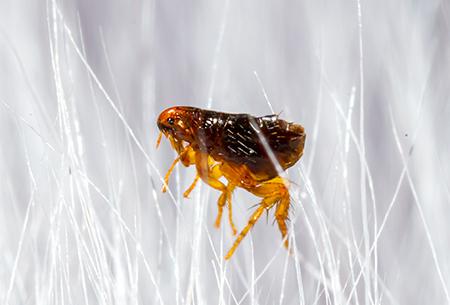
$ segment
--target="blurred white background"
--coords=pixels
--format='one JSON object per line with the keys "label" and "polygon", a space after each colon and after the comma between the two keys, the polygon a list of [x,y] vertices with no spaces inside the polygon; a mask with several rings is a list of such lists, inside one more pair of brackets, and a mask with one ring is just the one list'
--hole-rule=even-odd
{"label": "blurred white background", "polygon": [[[382,0],[320,1],[227,0],[219,1],[168,0],[120,1],[24,1],[0,0],[0,304],[450,304],[450,136],[450,5],[448,1]],[[219,193],[202,185],[187,200],[181,196],[195,174],[194,168],[177,167],[170,184],[171,193],[161,194],[162,178],[175,156],[165,139],[159,150],[154,147],[158,133],[155,122],[160,111],[172,105],[188,105],[230,112],[244,112],[261,115],[280,112],[283,119],[303,124],[308,135],[304,156],[288,173],[292,186],[293,211],[290,221],[292,256],[285,250],[272,216],[261,218],[228,263],[222,258],[234,240],[225,217],[220,231],[213,227]],[[259,199],[240,190],[234,194],[234,218],[241,230]]]}

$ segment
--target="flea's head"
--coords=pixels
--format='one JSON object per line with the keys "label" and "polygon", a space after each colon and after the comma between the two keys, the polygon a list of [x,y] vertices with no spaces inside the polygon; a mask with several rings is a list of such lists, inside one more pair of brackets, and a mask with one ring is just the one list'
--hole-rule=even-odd
{"label": "flea's head", "polygon": [[158,118],[157,123],[159,130],[167,137],[172,141],[182,143],[183,141],[191,143],[193,139],[193,134],[191,120],[193,119],[196,108],[179,106],[166,109],[162,111]]}

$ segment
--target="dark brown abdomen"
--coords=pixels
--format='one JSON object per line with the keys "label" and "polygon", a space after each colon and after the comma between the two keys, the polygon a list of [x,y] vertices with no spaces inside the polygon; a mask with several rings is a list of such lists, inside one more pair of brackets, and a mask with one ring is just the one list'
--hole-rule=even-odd
{"label": "dark brown abdomen", "polygon": [[253,174],[269,179],[277,176],[278,172],[270,157],[264,144],[264,140],[275,157],[283,171],[296,163],[302,155],[305,139],[304,129],[301,125],[290,123],[280,119],[275,115],[260,117],[253,117],[247,114],[231,114],[209,111],[204,113],[203,123],[199,130],[198,134],[203,138],[199,140],[200,145],[207,149],[208,153],[218,162],[226,162],[237,165],[246,165]]}

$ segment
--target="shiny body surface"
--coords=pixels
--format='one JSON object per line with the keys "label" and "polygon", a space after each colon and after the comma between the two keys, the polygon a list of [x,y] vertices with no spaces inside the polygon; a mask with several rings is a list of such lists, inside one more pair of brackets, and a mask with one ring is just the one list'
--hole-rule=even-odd
{"label": "shiny body surface", "polygon": [[[177,106],[165,110],[160,114],[157,123],[161,133],[157,144],[158,146],[163,134],[168,138],[173,148],[177,151],[178,155],[165,177],[165,185],[162,191],[166,189],[170,175],[175,165],[181,161],[184,166],[195,165],[197,172],[196,179],[183,195],[187,198],[200,178],[210,186],[222,192],[218,201],[218,215],[215,223],[216,227],[220,226],[223,208],[227,204],[229,215],[229,220],[233,233],[237,233],[232,217],[232,193],[236,187],[242,188],[263,199],[259,206],[250,218],[248,224],[240,233],[226,257],[230,258],[239,244],[264,211],[276,206],[275,217],[282,235],[285,240],[285,246],[288,247],[286,219],[287,221],[290,200],[287,181],[279,176],[278,170],[284,170],[295,164],[302,156],[306,136],[302,126],[279,119],[277,115],[256,117],[246,114],[235,114],[219,112],[191,107]],[[228,181],[226,185],[220,180],[223,176]]]}

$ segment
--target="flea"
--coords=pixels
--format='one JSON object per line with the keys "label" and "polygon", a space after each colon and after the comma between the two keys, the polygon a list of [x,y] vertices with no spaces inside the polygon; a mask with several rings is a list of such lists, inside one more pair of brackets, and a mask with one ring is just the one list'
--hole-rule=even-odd
{"label": "flea", "polygon": [[220,226],[223,210],[226,205],[228,212],[228,218],[233,234],[237,234],[237,230],[232,217],[232,193],[237,188],[242,188],[262,199],[258,206],[249,219],[247,224],[237,237],[225,257],[227,260],[231,257],[242,240],[265,211],[275,207],[275,218],[284,241],[284,245],[288,249],[287,224],[290,204],[289,185],[288,181],[280,175],[280,170],[285,170],[295,164],[302,157],[306,135],[304,129],[301,125],[280,119],[278,115],[271,115],[256,117],[246,114],[226,113],[184,106],[176,106],[164,110],[159,116],[157,123],[160,133],[157,142],[158,147],[163,135],[167,137],[178,156],[173,162],[165,177],[163,191],[166,191],[170,176],[176,164],[180,162],[187,167],[194,164],[196,171],[196,176],[193,182],[183,194],[187,199],[199,179],[211,187],[221,192],[218,201],[218,213],[215,223],[216,228]]}

